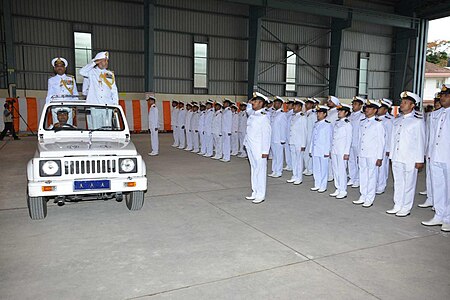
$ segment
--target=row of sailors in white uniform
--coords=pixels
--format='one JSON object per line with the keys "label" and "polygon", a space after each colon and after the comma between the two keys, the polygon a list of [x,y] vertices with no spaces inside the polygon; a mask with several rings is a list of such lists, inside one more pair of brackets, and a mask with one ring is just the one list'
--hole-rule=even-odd
{"label": "row of sailors in white uniform", "polygon": [[205,103],[190,102],[186,104],[186,109],[183,101],[172,101],[173,108],[171,117],[174,141],[172,146],[199,154],[208,157],[226,162],[230,162],[230,156],[247,157],[243,144],[247,123],[247,115],[245,111],[246,103],[241,103],[241,111],[239,112],[235,103],[226,97],[222,103],[218,101],[209,100]]}

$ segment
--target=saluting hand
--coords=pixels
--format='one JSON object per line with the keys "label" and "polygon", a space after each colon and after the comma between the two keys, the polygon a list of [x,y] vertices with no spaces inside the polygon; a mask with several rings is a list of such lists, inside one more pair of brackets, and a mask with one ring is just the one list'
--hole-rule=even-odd
{"label": "saluting hand", "polygon": [[419,170],[420,170],[424,167],[424,163],[415,163],[415,168]]}
{"label": "saluting hand", "polygon": [[378,167],[381,167],[382,165],[382,159],[378,159],[376,162],[376,166]]}
{"label": "saluting hand", "polygon": [[343,160],[347,160],[348,162],[349,158],[349,155],[348,154],[344,154],[343,159]]}

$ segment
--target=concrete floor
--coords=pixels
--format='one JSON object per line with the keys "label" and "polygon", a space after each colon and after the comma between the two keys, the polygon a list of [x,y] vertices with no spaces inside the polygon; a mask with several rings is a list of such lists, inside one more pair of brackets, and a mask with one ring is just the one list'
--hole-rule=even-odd
{"label": "concrete floor", "polygon": [[[356,189],[350,190],[348,199],[340,200],[309,191],[313,179],[307,176],[301,186],[286,185],[287,173],[280,179],[269,179],[267,201],[257,206],[243,198],[250,193],[248,160],[234,158],[227,164],[169,147],[172,136],[162,133],[160,157],[147,157],[149,139],[147,135],[134,135],[133,140],[147,162],[150,184],[143,210],[136,212],[127,211],[125,204],[113,201],[70,204],[63,207],[50,206],[45,221],[31,221],[26,208],[26,162],[32,157],[36,143],[35,138],[30,137],[17,141],[0,142],[0,164],[3,177],[0,183],[0,298],[5,299],[312,299],[450,299],[450,235],[441,232],[439,227],[428,228],[419,224],[433,216],[432,210],[415,208],[410,217],[400,218],[384,213],[392,206],[392,182],[385,194],[378,196],[373,207],[368,210],[350,203],[359,196]],[[418,191],[424,189],[424,172],[419,175]],[[422,202],[425,198],[417,194],[416,203]]]}

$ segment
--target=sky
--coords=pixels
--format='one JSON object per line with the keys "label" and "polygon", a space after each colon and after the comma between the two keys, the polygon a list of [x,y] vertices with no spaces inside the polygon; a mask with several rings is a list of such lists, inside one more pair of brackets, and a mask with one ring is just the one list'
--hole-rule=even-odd
{"label": "sky", "polygon": [[445,17],[447,18],[436,19],[438,20],[433,20],[429,22],[428,41],[429,42],[437,40],[450,40],[450,17]]}

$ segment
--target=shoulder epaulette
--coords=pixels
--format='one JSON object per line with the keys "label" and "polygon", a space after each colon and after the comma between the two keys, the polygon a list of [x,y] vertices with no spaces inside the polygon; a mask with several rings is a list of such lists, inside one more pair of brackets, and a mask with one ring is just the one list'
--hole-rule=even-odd
{"label": "shoulder epaulette", "polygon": [[378,118],[375,118],[376,121],[381,122],[382,120]]}
{"label": "shoulder epaulette", "polygon": [[306,115],[302,112],[299,114],[302,116]]}
{"label": "shoulder epaulette", "polygon": [[386,119],[391,119],[391,117],[389,116],[385,116]]}
{"label": "shoulder epaulette", "polygon": [[419,114],[415,114],[414,117],[419,119],[423,119],[423,115]]}
{"label": "shoulder epaulette", "polygon": [[348,123],[349,122],[351,122],[347,119],[343,120]]}
{"label": "shoulder epaulette", "polygon": [[367,119],[368,118],[362,118],[364,119],[360,119],[360,121],[363,121]]}
{"label": "shoulder epaulette", "polygon": [[330,123],[330,121],[326,120],[325,121],[326,123]]}
{"label": "shoulder epaulette", "polygon": [[265,112],[261,112],[262,115],[266,115],[266,113]]}

